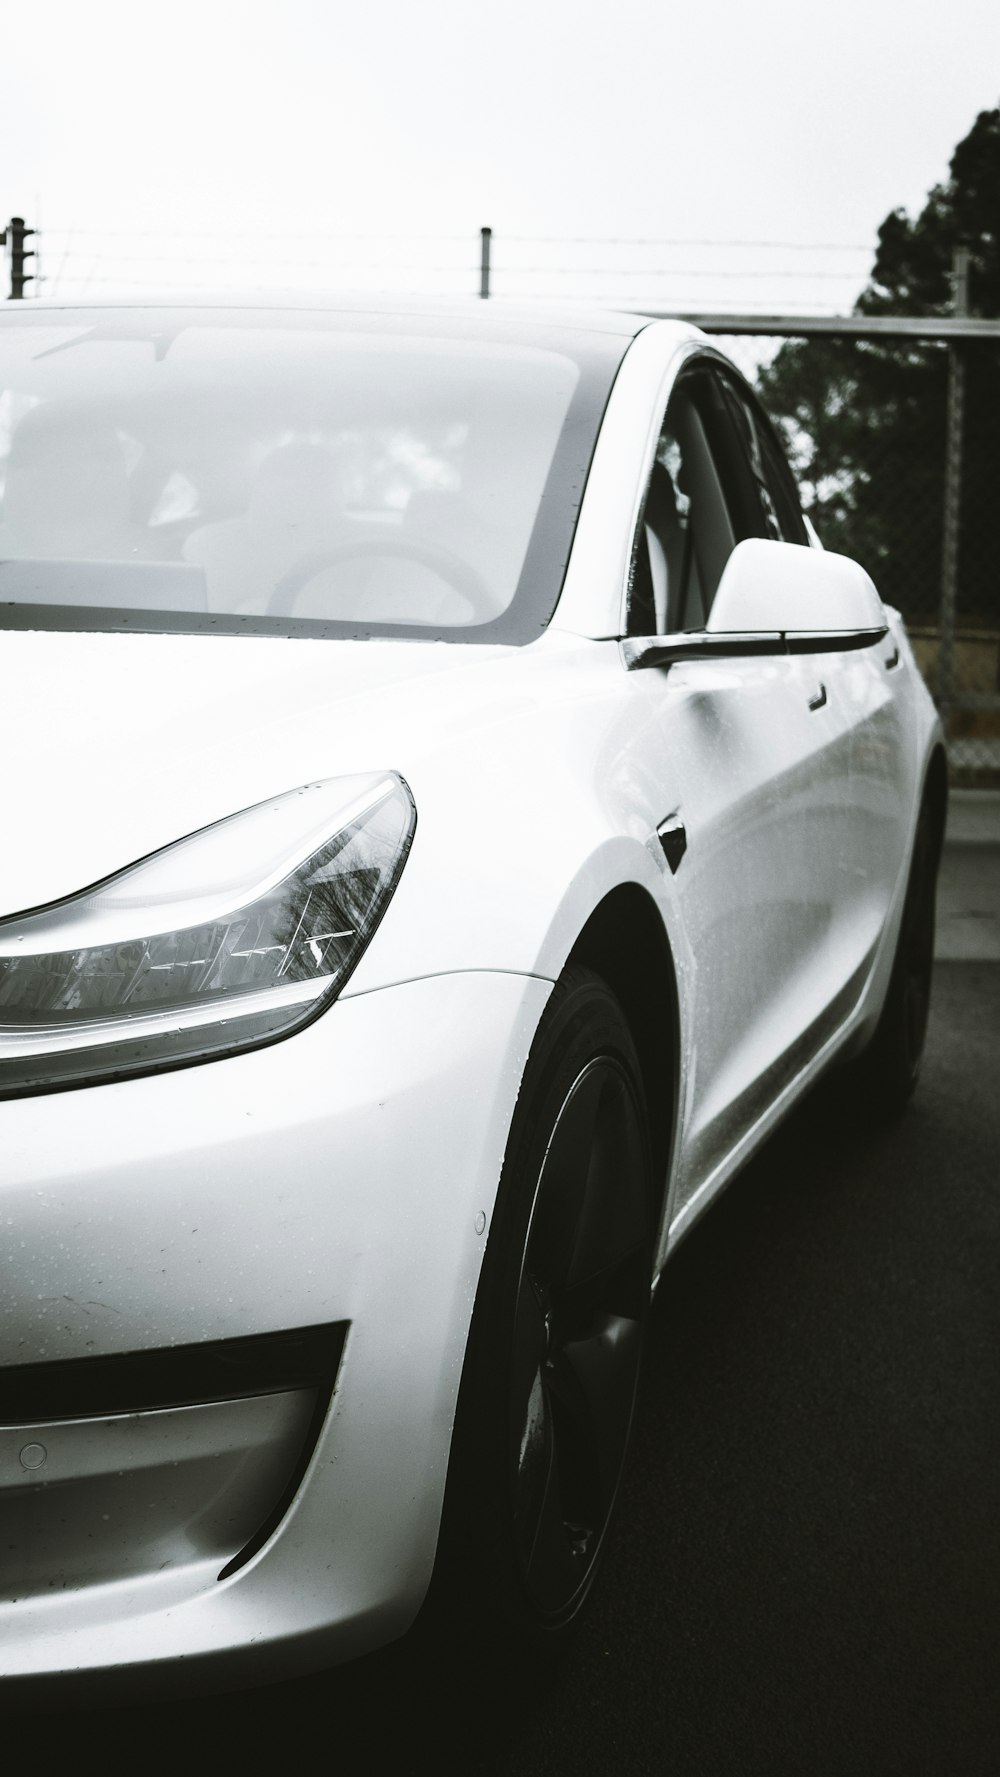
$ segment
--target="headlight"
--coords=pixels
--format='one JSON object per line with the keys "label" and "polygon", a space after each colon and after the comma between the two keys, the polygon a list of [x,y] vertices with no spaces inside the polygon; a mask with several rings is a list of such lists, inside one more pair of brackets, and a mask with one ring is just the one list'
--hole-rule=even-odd
{"label": "headlight", "polygon": [[366,948],[399,878],[415,828],[415,810],[408,786],[396,773],[328,780],[303,787],[200,830],[75,897],[0,923],[0,1095],[7,1096],[207,1059],[284,1037],[313,1018],[335,998]]}

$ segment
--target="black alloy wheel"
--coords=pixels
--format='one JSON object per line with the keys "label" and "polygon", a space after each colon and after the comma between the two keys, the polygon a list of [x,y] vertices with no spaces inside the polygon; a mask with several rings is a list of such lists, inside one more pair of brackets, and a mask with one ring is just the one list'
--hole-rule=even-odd
{"label": "black alloy wheel", "polygon": [[518,1562],[528,1599],[542,1618],[564,1619],[588,1585],[614,1503],[626,1452],[639,1366],[642,1328],[650,1291],[645,1144],[640,1110],[629,1077],[614,1055],[600,1055],[585,1064],[565,1093],[540,1167],[517,1287],[510,1386],[512,1514]]}
{"label": "black alloy wheel", "polygon": [[654,1231],[648,1126],[640,1065],[622,1008],[601,977],[573,965],[556,984],[536,1035],[516,1108],[477,1297],[460,1391],[435,1575],[420,1623],[444,1636],[456,1657],[473,1652],[528,1665],[561,1650],[576,1624],[596,1576],[626,1459],[650,1297]]}

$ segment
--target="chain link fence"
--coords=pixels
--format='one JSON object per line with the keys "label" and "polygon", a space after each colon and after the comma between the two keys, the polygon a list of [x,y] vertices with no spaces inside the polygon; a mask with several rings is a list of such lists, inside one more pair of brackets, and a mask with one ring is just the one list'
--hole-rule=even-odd
{"label": "chain link fence", "polygon": [[1000,344],[997,323],[950,334],[939,322],[921,333],[912,321],[903,337],[824,329],[795,335],[789,320],[778,333],[750,330],[750,317],[738,332],[725,333],[726,320],[697,317],[756,387],[786,440],[802,488],[804,504],[824,544],[859,560],[870,572],[884,599],[902,612],[917,658],[946,724],[952,783],[972,787],[1000,787],[1000,577],[995,534],[996,491],[1000,484]]}

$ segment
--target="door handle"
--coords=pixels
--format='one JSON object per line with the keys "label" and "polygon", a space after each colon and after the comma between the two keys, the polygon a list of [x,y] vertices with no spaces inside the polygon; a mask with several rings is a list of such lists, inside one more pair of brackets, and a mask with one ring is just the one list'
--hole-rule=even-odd
{"label": "door handle", "polygon": [[827,702],[827,694],[825,685],[821,682],[814,694],[809,697],[808,702],[808,706],[811,711],[817,710],[825,706]]}
{"label": "door handle", "polygon": [[891,653],[883,658],[883,664],[887,670],[892,670],[898,666],[900,659],[900,655],[898,646],[894,646]]}

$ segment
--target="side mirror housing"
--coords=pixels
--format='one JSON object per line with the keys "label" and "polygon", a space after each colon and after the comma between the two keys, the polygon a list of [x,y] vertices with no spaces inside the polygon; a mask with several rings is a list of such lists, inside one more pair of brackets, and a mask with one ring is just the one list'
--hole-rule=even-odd
{"label": "side mirror housing", "polygon": [[699,631],[627,640],[622,645],[623,661],[629,670],[695,660],[841,652],[869,647],[885,638],[889,620],[873,583],[863,568],[845,556],[803,545],[753,538],[741,541],[732,551],[721,578],[705,629]]}
{"label": "side mirror housing", "polygon": [[861,566],[846,556],[797,544],[752,538],[737,543],[724,569],[706,625],[706,635],[759,632],[821,633],[886,631],[885,611],[873,582]]}

